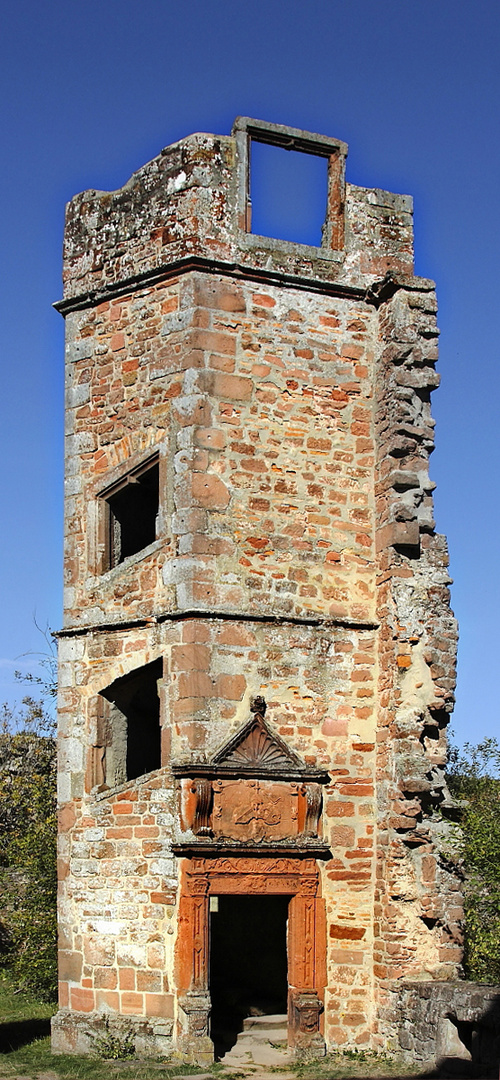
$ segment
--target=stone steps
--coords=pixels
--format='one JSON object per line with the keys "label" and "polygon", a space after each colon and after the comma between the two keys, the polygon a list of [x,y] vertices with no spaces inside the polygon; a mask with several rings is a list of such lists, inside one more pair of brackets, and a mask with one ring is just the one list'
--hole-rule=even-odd
{"label": "stone steps", "polygon": [[245,1018],[243,1031],[239,1033],[236,1044],[224,1056],[222,1060],[224,1065],[234,1065],[242,1066],[251,1064],[272,1066],[277,1065],[284,1065],[291,1060],[291,1053],[287,1045],[287,1014],[275,1014],[262,1016]]}
{"label": "stone steps", "polygon": [[269,1014],[271,1015],[253,1016],[246,1017],[243,1022],[243,1030],[248,1032],[248,1030],[265,1032],[271,1029],[275,1029],[284,1034],[285,1040],[287,1036],[287,1019],[286,1014]]}

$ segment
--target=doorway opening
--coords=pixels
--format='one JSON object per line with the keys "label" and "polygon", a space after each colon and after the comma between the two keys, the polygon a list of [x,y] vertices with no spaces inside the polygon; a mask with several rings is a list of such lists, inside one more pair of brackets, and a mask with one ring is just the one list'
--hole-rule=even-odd
{"label": "doorway opening", "polygon": [[287,922],[290,897],[283,895],[220,895],[210,897],[210,951],[211,1037],[214,1043],[216,1060],[223,1056],[235,1043],[247,1016],[287,1014],[288,979],[287,974]]}

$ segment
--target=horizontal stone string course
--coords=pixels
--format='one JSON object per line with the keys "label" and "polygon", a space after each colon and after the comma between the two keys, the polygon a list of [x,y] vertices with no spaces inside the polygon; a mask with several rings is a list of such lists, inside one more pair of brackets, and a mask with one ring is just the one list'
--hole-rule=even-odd
{"label": "horizontal stone string course", "polygon": [[[411,198],[345,184],[345,144],[240,117],[231,136],[193,135],[164,150],[118,193],[84,192],[69,203],[64,242],[64,298],[58,305],[66,320],[66,412],[64,624],[59,635],[59,849],[60,1007],[52,1026],[57,1051],[88,1051],[105,1018],[117,1035],[133,1031],[137,1050],[205,1064],[220,1052],[220,1020],[231,989],[241,1011],[288,1012],[289,1044],[302,1059],[339,1047],[405,1050],[399,985],[417,980],[436,987],[459,973],[461,956],[461,884],[441,852],[449,801],[443,777],[447,724],[453,703],[456,626],[449,604],[446,543],[435,531],[428,460],[434,444],[429,395],[438,384],[436,306],[432,282],[413,276]],[[260,137],[281,146],[285,134],[301,150],[325,156],[329,195],[323,242],[317,249],[251,234],[247,182],[248,141]]]}

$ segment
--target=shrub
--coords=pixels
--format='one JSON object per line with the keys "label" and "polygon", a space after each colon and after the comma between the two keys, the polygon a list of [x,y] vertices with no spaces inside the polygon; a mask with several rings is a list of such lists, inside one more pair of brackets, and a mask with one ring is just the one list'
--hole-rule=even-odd
{"label": "shrub", "polygon": [[461,852],[465,874],[465,941],[464,968],[468,978],[481,982],[500,983],[500,745],[495,738],[487,738],[475,746],[466,743],[462,751],[451,748],[447,782],[453,795],[462,801],[460,817],[462,829]]}
{"label": "shrub", "polygon": [[56,748],[53,722],[45,701],[26,696],[20,713],[3,706],[0,728],[0,885],[2,896],[0,914],[0,954],[5,966],[9,966],[19,987],[32,991],[45,1000],[53,1000],[57,989],[56,856]]}
{"label": "shrub", "polygon": [[103,1033],[98,1035],[90,1033],[93,1044],[94,1051],[97,1056],[104,1059],[118,1060],[129,1059],[135,1056],[135,1044],[133,1032],[129,1031],[121,1037],[110,1032],[109,1017],[104,1017],[103,1023],[104,1029]]}

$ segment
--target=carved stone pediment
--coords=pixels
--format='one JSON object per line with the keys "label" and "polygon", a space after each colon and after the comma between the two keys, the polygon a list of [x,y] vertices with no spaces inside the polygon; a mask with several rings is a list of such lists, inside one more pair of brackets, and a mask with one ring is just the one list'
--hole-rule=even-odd
{"label": "carved stone pediment", "polygon": [[224,776],[238,778],[243,777],[270,778],[301,781],[306,779],[318,782],[328,782],[328,773],[308,766],[268,725],[265,719],[266,704],[263,698],[257,697],[251,706],[252,715],[239,730],[224,743],[208,761],[192,761],[183,765],[173,765],[174,776],[187,777],[202,776],[214,778]]}
{"label": "carved stone pediment", "polygon": [[256,771],[270,772],[275,774],[284,771],[294,770],[304,771],[307,767],[294,752],[290,750],[278,736],[270,731],[262,713],[255,712],[245,725],[213,756],[212,763],[219,769],[236,769],[241,772]]}
{"label": "carved stone pediment", "polygon": [[180,779],[180,804],[181,830],[195,834],[196,844],[209,848],[274,847],[281,850],[323,846],[319,834],[322,800],[321,784],[329,779],[328,775],[310,767],[269,727],[264,718],[265,702],[258,698],[253,702],[251,718],[206,762],[192,762],[183,766],[174,766],[174,774]]}

